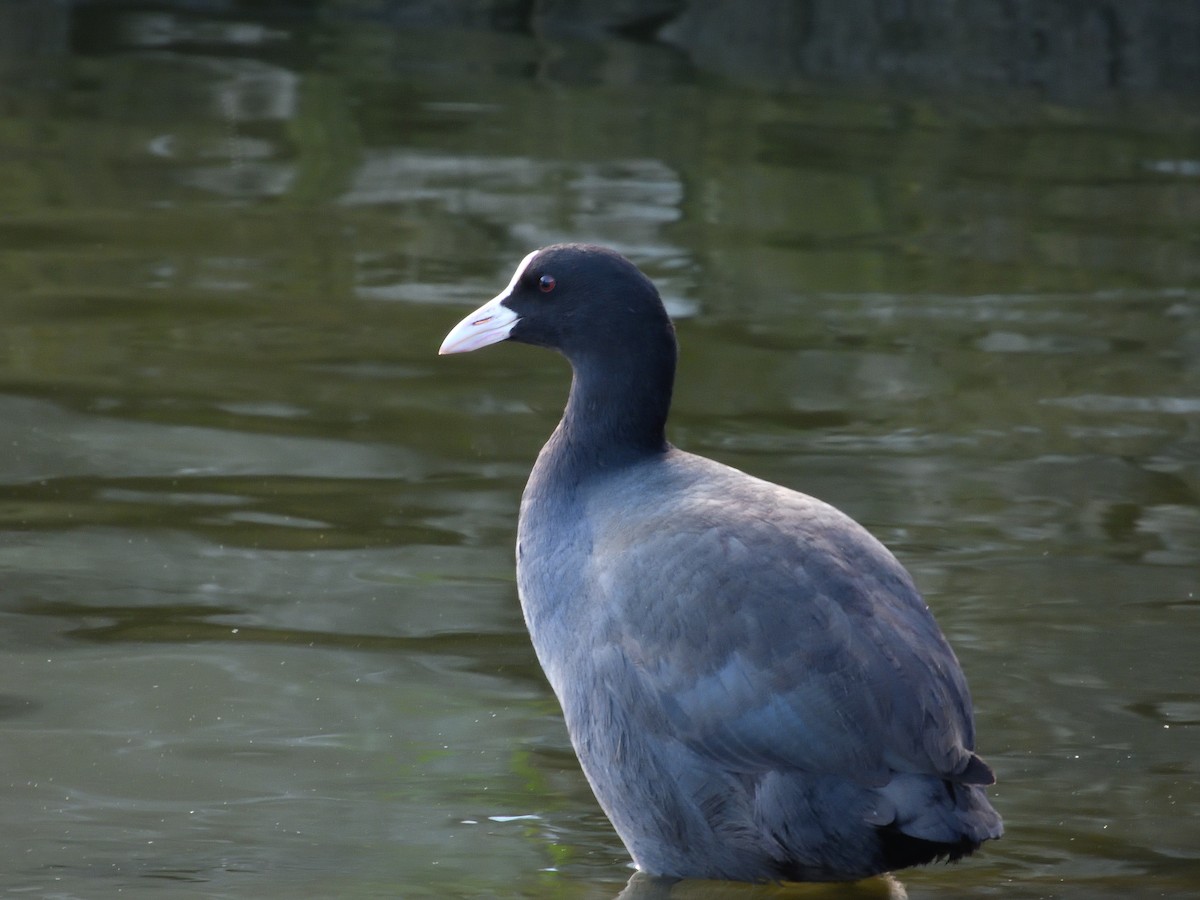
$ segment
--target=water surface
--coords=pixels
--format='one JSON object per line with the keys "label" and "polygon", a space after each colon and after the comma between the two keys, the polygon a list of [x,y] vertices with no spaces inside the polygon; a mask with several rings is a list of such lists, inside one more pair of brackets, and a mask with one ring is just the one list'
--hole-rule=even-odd
{"label": "water surface", "polygon": [[[513,586],[512,545],[521,485],[564,400],[568,374],[558,356],[516,346],[439,360],[435,348],[462,314],[496,292],[528,249],[558,239],[600,240],[631,256],[656,280],[677,320],[683,355],[671,436],[677,444],[827,499],[865,522],[912,570],[965,666],[976,700],[980,749],[1001,779],[993,794],[1009,834],[968,863],[903,874],[909,897],[1194,896],[1200,876],[1200,113],[1181,102],[1120,99],[1069,108],[1022,96],[940,97],[802,84],[782,93],[724,80],[654,43],[549,41],[518,34],[400,29],[366,21],[211,17],[107,3],[35,20],[0,65],[0,761],[0,889],[37,896],[103,897],[143,890],[195,896],[615,897],[631,874],[623,848],[590,796],[524,632]],[[775,896],[775,889],[721,887],[716,896]]]}

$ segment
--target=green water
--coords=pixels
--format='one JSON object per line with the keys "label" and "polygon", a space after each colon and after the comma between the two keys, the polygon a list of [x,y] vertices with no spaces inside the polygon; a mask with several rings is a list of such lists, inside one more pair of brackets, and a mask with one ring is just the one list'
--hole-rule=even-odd
{"label": "green water", "polygon": [[[621,845],[591,798],[524,633],[513,585],[512,545],[522,481],[563,404],[568,374],[559,357],[520,346],[439,360],[436,346],[458,318],[501,288],[528,249],[564,238],[603,241],[633,257],[658,282],[678,322],[683,354],[671,435],[676,443],[832,501],[866,524],[909,565],[962,659],[976,699],[980,750],[1001,778],[993,794],[1009,834],[966,863],[903,874],[908,897],[1182,897],[1200,893],[1200,109],[1142,100],[1063,108],[1016,96],[933,98],[809,85],[781,94],[724,81],[651,44],[549,42],[512,34],[400,30],[365,21],[217,19],[108,4],[7,21],[30,40],[10,40],[0,62],[0,892],[29,896],[614,897],[631,874]],[[771,888],[717,887],[712,896],[775,896]]]}

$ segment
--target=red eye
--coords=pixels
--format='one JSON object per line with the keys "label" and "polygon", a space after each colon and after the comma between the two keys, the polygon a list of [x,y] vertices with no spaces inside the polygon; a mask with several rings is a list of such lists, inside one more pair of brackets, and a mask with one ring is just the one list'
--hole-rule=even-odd
{"label": "red eye", "polygon": [[556,279],[552,276],[544,273],[538,280],[538,287],[540,291],[547,293],[553,290],[556,286]]}

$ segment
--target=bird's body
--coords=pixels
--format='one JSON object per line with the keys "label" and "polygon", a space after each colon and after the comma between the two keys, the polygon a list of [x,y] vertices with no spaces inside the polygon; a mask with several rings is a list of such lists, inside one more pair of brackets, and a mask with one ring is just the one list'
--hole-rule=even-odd
{"label": "bird's body", "polygon": [[675,364],[674,334],[653,288],[627,260],[598,248],[565,244],[529,255],[503,294],[468,318],[447,339],[442,352],[475,348],[480,331],[561,349],[575,372],[565,416],[537,459],[522,500],[517,545],[518,588],[534,648],[564,711],[567,727],[584,773],[639,868],[655,875],[749,880],[850,880],[943,857],[959,858],[1003,830],[981,787],[994,781],[990,769],[974,753],[974,724],[966,682],[954,655],[901,563],[863,528],[827,503],[670,446],[663,437]]}

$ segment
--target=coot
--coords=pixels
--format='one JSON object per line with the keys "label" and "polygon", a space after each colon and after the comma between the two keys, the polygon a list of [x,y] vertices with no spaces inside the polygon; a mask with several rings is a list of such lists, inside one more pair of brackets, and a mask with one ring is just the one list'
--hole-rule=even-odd
{"label": "coot", "polygon": [[1002,834],[1001,820],[983,793],[994,773],[975,753],[972,705],[961,668],[908,574],[888,550],[853,520],[824,502],[673,447],[664,438],[677,357],[674,329],[653,284],[631,263],[611,249],[564,243],[526,255],[506,288],[449,332],[439,353],[465,352],[508,339],[558,350],[572,365],[573,379],[564,415],[536,461],[521,502],[516,553],[519,595],[537,656],[562,706],[571,741],[597,798],[640,869],[656,876],[744,880],[852,880],[941,858],[956,860]]}

